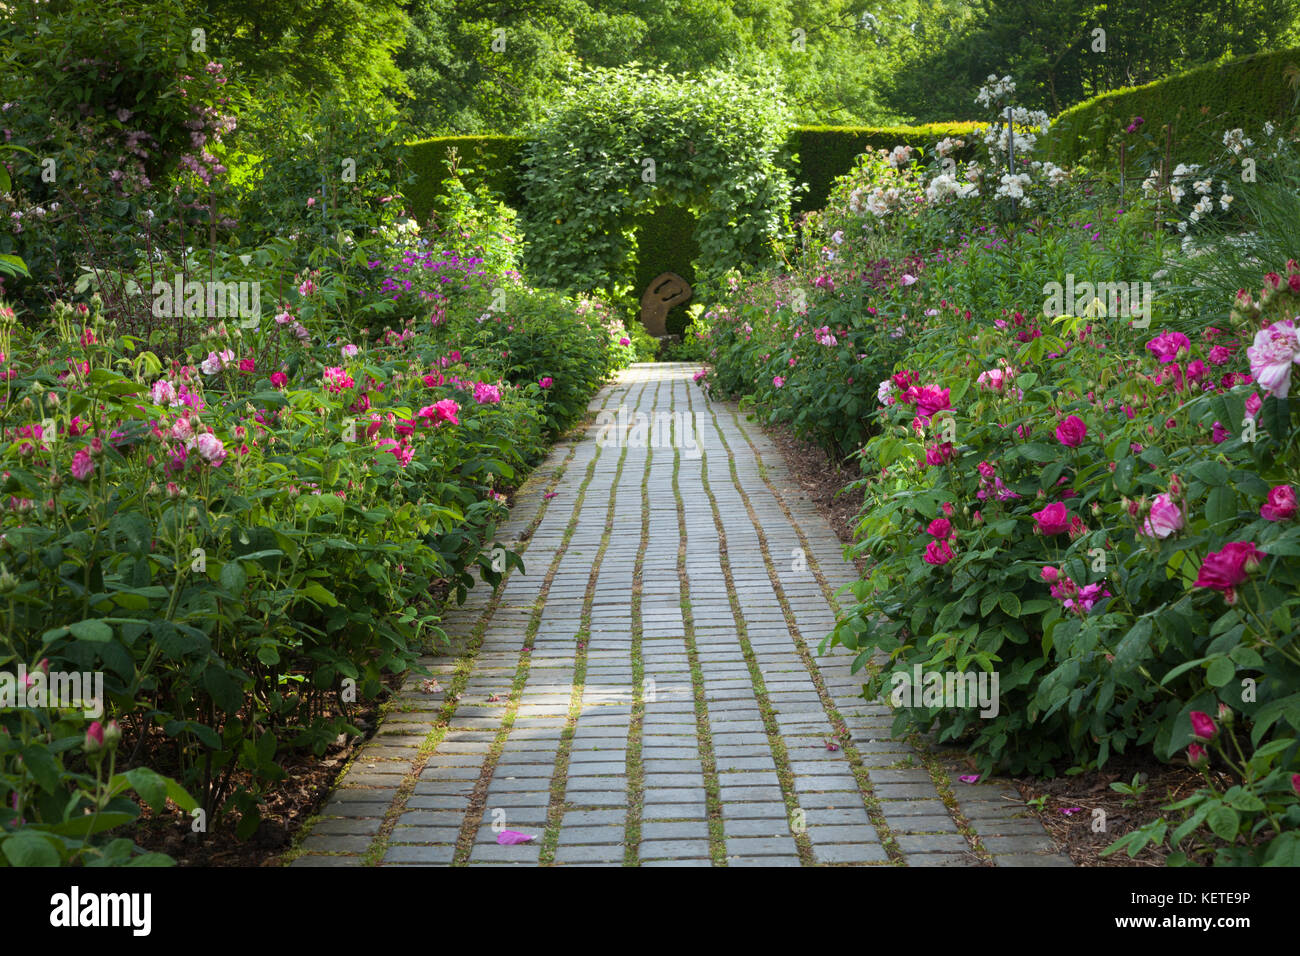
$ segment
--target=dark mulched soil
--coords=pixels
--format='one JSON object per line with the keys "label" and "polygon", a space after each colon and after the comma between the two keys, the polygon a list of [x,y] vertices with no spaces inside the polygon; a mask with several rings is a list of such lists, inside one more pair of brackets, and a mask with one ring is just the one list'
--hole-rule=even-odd
{"label": "dark mulched soil", "polygon": [[[1112,760],[1105,771],[1052,779],[1019,778],[1012,781],[1027,801],[1046,797],[1038,815],[1051,836],[1077,866],[1161,866],[1167,851],[1146,848],[1132,860],[1124,851],[1102,858],[1101,851],[1127,833],[1160,816],[1160,805],[1188,795],[1201,784],[1201,775],[1186,767],[1172,767],[1153,760]],[[846,464],[833,462],[821,448],[798,439],[784,426],[764,426],[763,430],[780,451],[807,499],[816,505],[843,543],[852,542],[862,498],[859,492],[839,492],[860,476],[854,460]],[[1111,790],[1111,783],[1130,784],[1137,773],[1147,782],[1144,790],[1136,797]],[[1093,832],[1094,810],[1104,811],[1105,832]],[[866,569],[861,558],[856,563],[860,572]],[[1082,809],[1068,814],[1061,810]]]}
{"label": "dark mulched soil", "polygon": [[[225,819],[201,839],[191,832],[191,821],[178,810],[167,816],[155,815],[146,807],[134,840],[143,849],[170,854],[180,866],[243,867],[280,865],[280,855],[289,849],[302,824],[319,810],[332,788],[336,777],[357,749],[374,730],[382,700],[374,700],[361,707],[353,723],[366,734],[341,738],[319,758],[309,753],[282,756],[278,762],[287,776],[265,793],[261,823],[252,837],[242,841],[236,834],[237,814]],[[150,753],[146,745],[140,763],[167,772],[168,751]],[[393,676],[386,681],[387,694],[399,687],[401,678]],[[237,783],[247,783],[247,775],[236,776]]]}

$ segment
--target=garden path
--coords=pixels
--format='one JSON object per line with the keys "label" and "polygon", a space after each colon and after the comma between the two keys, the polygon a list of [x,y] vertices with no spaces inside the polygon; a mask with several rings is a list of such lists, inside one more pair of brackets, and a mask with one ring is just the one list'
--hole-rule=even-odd
{"label": "garden path", "polygon": [[[409,676],[372,739],[363,747],[292,857],[294,866],[499,864],[622,865],[1067,865],[1013,789],[1001,782],[961,783],[969,769],[890,737],[890,708],[863,700],[844,650],[817,656],[817,645],[834,623],[835,590],[857,577],[832,530],[795,484],[774,446],[729,403],[711,402],[692,378],[696,365],[634,365],[592,401],[597,423],[557,445],[520,491],[500,539],[523,554],[528,573],[512,572],[497,593],[481,586],[443,622],[453,646],[426,661],[437,685]],[[660,428],[638,444],[636,427],[604,432],[630,440],[602,440],[600,412],[634,426],[638,411]],[[530,843],[500,845],[502,829],[534,836]]]}

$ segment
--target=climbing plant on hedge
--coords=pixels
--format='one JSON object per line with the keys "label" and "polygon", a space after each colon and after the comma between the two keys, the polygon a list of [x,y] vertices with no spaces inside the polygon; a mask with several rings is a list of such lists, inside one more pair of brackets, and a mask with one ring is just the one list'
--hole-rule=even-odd
{"label": "climbing plant on hedge", "polygon": [[639,214],[667,202],[688,205],[698,216],[695,235],[701,253],[693,263],[698,280],[716,277],[744,263],[760,263],[771,258],[789,223],[792,186],[782,164],[790,117],[777,89],[718,71],[687,79],[629,67],[583,72],[528,137],[523,147],[522,191],[526,199],[525,230],[529,240],[527,268],[536,283],[625,295],[632,287],[636,256],[634,221]]}

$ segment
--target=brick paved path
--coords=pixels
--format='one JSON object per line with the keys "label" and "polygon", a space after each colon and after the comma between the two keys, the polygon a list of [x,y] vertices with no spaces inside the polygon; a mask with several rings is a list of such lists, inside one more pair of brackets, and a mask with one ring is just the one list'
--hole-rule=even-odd
{"label": "brick paved path", "polygon": [[[817,645],[834,624],[834,591],[856,577],[831,529],[794,485],[776,449],[728,403],[710,403],[692,379],[695,365],[634,365],[592,402],[599,418],[585,433],[557,446],[521,490],[500,539],[523,553],[528,574],[512,573],[496,595],[483,585],[444,622],[453,647],[425,662],[438,678],[434,688],[411,676],[372,740],[360,751],[303,842],[292,865],[523,864],[536,865],[1067,865],[1008,786],[957,782],[958,769],[889,736],[889,707],[865,702],[843,650],[817,657]],[[498,845],[502,828],[536,835],[530,844]],[[650,424],[638,442],[637,412]]]}

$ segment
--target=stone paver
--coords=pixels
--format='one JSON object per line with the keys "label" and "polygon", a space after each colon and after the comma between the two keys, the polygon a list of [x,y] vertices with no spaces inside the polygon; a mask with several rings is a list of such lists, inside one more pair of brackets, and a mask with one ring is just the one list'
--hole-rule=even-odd
{"label": "stone paver", "polygon": [[[441,622],[451,647],[421,662],[440,682],[430,693],[410,674],[375,737],[355,759],[299,848],[292,866],[414,865],[1069,866],[1010,786],[996,782],[963,783],[955,761],[924,755],[891,736],[889,706],[864,700],[847,652],[817,656],[817,646],[836,621],[835,591],[857,578],[831,528],[807,500],[769,439],[729,403],[712,403],[693,379],[696,365],[634,365],[592,401],[593,423],[558,443],[521,489],[497,540],[523,555],[526,573],[512,571],[496,594],[483,584]],[[495,842],[501,829],[520,830],[536,839],[513,846]]]}

